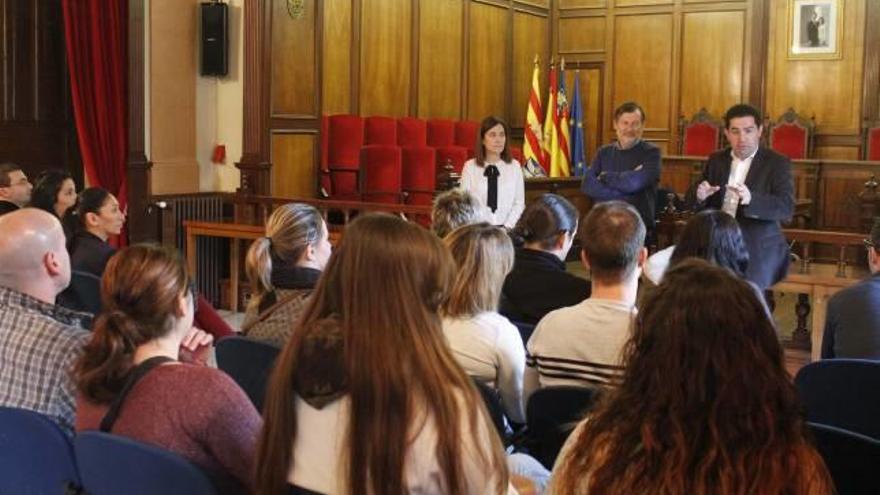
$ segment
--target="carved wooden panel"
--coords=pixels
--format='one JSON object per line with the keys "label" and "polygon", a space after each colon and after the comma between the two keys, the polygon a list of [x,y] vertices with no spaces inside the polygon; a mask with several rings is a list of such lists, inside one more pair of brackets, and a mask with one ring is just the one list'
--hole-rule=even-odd
{"label": "carved wooden panel", "polygon": [[324,0],[323,36],[322,85],[322,113],[328,114],[351,113],[352,48],[352,15],[351,0]]}
{"label": "carved wooden panel", "polygon": [[447,118],[458,119],[461,113],[463,61],[462,56],[463,43],[462,30],[464,4],[462,0],[444,0],[438,1],[419,2],[419,33],[418,116],[426,118]]}
{"label": "carved wooden panel", "polygon": [[529,95],[530,95],[535,55],[539,57],[542,69],[540,78],[542,89],[541,99],[546,98],[546,81],[548,62],[550,53],[549,38],[549,16],[535,15],[522,12],[514,12],[513,41],[513,63],[511,120],[509,124],[513,127],[524,127]]}
{"label": "carved wooden panel", "polygon": [[644,6],[651,5],[669,5],[673,4],[673,0],[615,0],[614,2],[616,7]]}
{"label": "carved wooden panel", "polygon": [[705,107],[716,118],[720,117],[728,107],[743,100],[743,68],[745,25],[745,11],[726,11],[724,12],[702,12],[684,13],[683,18],[683,25],[680,88],[680,114],[688,118]]}
{"label": "carved wooden panel", "polygon": [[627,100],[634,100],[640,103],[645,110],[647,118],[645,129],[669,130],[671,123],[672,37],[673,18],[671,14],[620,15],[615,17],[615,39],[612,87],[613,89],[612,108]]}
{"label": "carved wooden panel", "polygon": [[301,116],[318,116],[316,88],[318,84],[316,42],[316,9],[314,0],[306,0],[301,17],[294,19],[288,14],[286,2],[275,0],[272,5],[272,77],[271,81],[272,115]]}
{"label": "carved wooden panel", "polygon": [[317,134],[272,133],[272,153],[271,160],[273,164],[271,177],[272,189],[272,196],[310,198],[315,196],[317,175],[314,160]]}
{"label": "carved wooden panel", "polygon": [[597,8],[606,6],[606,0],[558,0],[559,9],[562,10],[566,9],[583,8]]}
{"label": "carved wooden panel", "polygon": [[558,22],[558,50],[559,54],[576,53],[600,53],[605,51],[606,26],[606,20],[604,16],[594,17],[582,17],[560,18]]}
{"label": "carved wooden panel", "polygon": [[372,2],[362,6],[360,62],[360,115],[406,116],[409,112],[411,70],[412,0],[384,0]]}
{"label": "carved wooden panel", "polygon": [[466,118],[479,121],[488,115],[494,115],[508,119],[508,107],[506,97],[511,82],[507,51],[511,27],[508,21],[509,9],[472,1],[469,6],[468,45],[468,96]]}
{"label": "carved wooden panel", "polygon": [[0,162],[11,161],[19,164],[32,179],[43,169],[52,168],[68,169],[82,185],[82,167],[79,159],[68,87],[61,0],[49,0],[37,2],[30,0],[5,0],[0,2],[0,102]]}

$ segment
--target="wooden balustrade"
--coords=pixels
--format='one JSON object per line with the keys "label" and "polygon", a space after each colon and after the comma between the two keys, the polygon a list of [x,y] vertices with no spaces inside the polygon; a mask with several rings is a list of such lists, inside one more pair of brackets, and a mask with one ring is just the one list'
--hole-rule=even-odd
{"label": "wooden balustrade", "polygon": [[[235,223],[257,225],[264,225],[270,214],[277,206],[292,202],[309,204],[321,211],[324,218],[331,225],[348,223],[356,212],[382,212],[400,215],[404,219],[411,220],[420,216],[430,218],[431,206],[423,205],[416,205],[394,204],[331,200],[307,198],[291,198],[238,194],[233,197]],[[338,213],[340,222],[336,222],[332,217],[333,213]]]}

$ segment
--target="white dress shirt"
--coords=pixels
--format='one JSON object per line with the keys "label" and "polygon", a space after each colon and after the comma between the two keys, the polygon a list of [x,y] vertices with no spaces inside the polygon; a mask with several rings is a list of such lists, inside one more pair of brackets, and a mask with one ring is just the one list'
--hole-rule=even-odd
{"label": "white dress shirt", "polygon": [[517,160],[513,159],[509,163],[498,160],[494,165],[499,169],[497,201],[497,208],[494,213],[486,206],[488,193],[488,180],[484,175],[485,168],[477,165],[475,159],[470,159],[464,164],[461,180],[461,188],[471,193],[480,202],[484,215],[488,222],[494,225],[500,225],[510,228],[514,227],[525,207],[524,201],[524,179],[521,166]]}
{"label": "white dress shirt", "polygon": [[756,148],[754,152],[744,159],[739,159],[731,149],[731,157],[732,157],[730,173],[727,185],[744,184],[746,178],[751,166],[753,160],[757,152],[758,148]]}

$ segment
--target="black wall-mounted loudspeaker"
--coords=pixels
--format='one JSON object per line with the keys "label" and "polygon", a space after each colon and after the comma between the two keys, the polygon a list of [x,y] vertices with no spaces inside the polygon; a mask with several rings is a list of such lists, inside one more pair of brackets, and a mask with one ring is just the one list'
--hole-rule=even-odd
{"label": "black wall-mounted loudspeaker", "polygon": [[201,62],[201,76],[226,76],[228,72],[228,7],[226,3],[212,2],[201,3],[201,28],[200,32]]}

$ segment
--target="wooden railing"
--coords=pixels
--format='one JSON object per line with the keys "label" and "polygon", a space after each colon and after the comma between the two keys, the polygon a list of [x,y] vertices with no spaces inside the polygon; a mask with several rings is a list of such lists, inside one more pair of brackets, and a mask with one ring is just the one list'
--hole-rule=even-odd
{"label": "wooden railing", "polygon": [[332,225],[336,223],[332,217],[336,212],[342,224],[348,223],[356,212],[383,212],[399,215],[405,219],[410,220],[417,218],[430,218],[431,206],[425,205],[412,205],[330,200],[307,198],[290,198],[238,194],[233,197],[235,224],[264,225],[272,211],[278,206],[291,202],[309,204],[321,211],[326,221]]}

